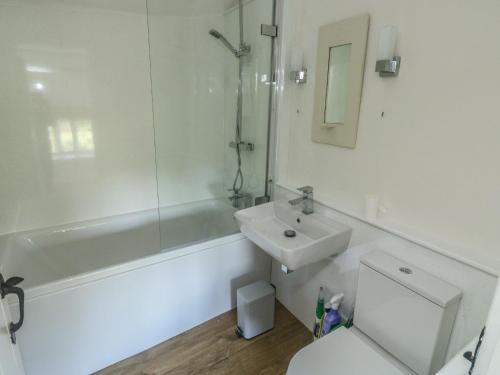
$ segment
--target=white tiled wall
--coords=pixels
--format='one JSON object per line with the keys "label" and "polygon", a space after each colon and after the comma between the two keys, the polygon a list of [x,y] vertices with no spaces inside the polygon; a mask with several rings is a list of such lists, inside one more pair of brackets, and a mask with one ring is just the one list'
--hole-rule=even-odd
{"label": "white tiled wall", "polygon": [[[74,222],[152,208],[227,196],[235,173],[235,152],[227,146],[234,137],[236,110],[237,60],[207,32],[212,28],[222,31],[234,44],[238,44],[238,14],[234,0],[189,1],[135,0],[120,1],[76,0],[0,0],[0,84],[0,234]],[[255,143],[256,150],[242,157],[246,190],[258,195],[263,194],[266,157],[267,113],[269,95],[270,39],[260,36],[260,23],[270,22],[272,3],[262,0],[252,0],[245,4],[245,32],[247,41],[252,45],[252,54],[245,65],[244,140]]]}
{"label": "white tiled wall", "polygon": [[[209,35],[208,31],[213,28],[223,30],[223,13],[193,16],[176,15],[171,12],[157,11],[151,12],[150,23],[151,62],[153,88],[158,174],[158,182],[160,205],[164,206],[228,195],[223,189],[224,173],[224,62],[225,56],[219,42]],[[164,10],[157,1],[150,1],[151,8]]]}
{"label": "white tiled wall", "polygon": [[145,2],[112,0],[105,3],[93,2],[27,1],[0,1],[0,86],[0,233],[12,232],[151,208],[157,206],[154,157],[153,135]]}

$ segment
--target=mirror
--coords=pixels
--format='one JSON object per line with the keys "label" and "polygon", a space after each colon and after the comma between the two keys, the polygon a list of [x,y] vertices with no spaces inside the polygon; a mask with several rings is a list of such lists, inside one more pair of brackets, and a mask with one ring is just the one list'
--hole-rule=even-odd
{"label": "mirror", "polygon": [[352,44],[344,44],[346,45],[335,46],[330,48],[328,72],[328,78],[327,91],[325,103],[325,109],[324,122],[328,124],[334,124],[343,125],[345,120],[345,116],[347,100],[347,94],[349,75],[351,48]]}
{"label": "mirror", "polygon": [[335,145],[341,147],[354,148],[356,144],[359,112],[360,108],[369,22],[369,15],[362,15],[320,27],[318,44],[315,95],[313,121],[312,140],[315,142]]}

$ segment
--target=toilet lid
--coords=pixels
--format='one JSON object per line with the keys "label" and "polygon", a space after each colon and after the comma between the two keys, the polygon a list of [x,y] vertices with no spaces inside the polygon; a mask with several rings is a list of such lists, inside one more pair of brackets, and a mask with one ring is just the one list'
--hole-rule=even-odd
{"label": "toilet lid", "polygon": [[343,327],[338,329],[334,332],[302,349],[293,357],[288,368],[287,375],[306,375],[310,374],[321,375],[406,375],[403,371],[390,362],[374,349],[366,343],[359,337]]}

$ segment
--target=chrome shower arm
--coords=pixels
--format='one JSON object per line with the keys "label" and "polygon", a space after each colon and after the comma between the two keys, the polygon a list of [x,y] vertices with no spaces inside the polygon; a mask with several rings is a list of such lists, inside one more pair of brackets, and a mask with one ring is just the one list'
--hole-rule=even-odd
{"label": "chrome shower arm", "polygon": [[220,35],[219,39],[236,57],[239,57],[239,52],[226,38],[222,35]]}
{"label": "chrome shower arm", "polygon": [[239,57],[247,55],[250,51],[250,46],[244,43],[241,43],[239,49],[237,49],[225,38],[223,34],[218,31],[214,29],[210,29],[209,34],[218,39],[230,50],[235,57],[239,58]]}

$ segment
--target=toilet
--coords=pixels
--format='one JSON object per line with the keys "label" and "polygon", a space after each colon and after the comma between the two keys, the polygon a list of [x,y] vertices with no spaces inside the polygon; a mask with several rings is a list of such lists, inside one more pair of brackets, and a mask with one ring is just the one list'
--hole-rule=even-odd
{"label": "toilet", "polygon": [[445,363],[448,346],[457,311],[462,295],[460,289],[416,267],[411,266],[396,258],[382,251],[375,251],[364,256],[361,260],[354,316],[354,326],[349,329],[342,327],[300,350],[292,359],[286,375],[332,375],[434,375]]}

